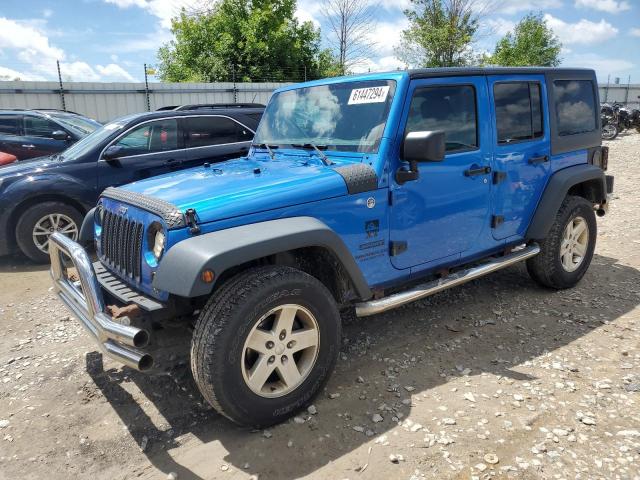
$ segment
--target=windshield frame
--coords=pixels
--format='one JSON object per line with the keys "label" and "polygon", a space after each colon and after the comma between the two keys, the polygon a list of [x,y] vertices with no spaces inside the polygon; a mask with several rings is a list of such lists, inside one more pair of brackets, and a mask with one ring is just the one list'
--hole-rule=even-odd
{"label": "windshield frame", "polygon": [[[314,144],[327,154],[377,154],[380,150],[393,110],[394,101],[397,96],[399,88],[398,79],[394,78],[359,78],[319,83],[304,84],[295,88],[288,88],[275,92],[265,110],[253,140],[254,145],[266,144],[284,149],[300,150],[302,144]],[[306,96],[313,88],[330,88],[341,87],[346,91],[350,91],[353,95],[354,90],[367,88],[382,87],[388,87],[384,101],[374,102],[365,102],[361,104],[384,104],[379,118],[383,121],[374,125],[364,134],[375,135],[371,143],[363,143],[364,135],[360,137],[360,144],[354,142],[358,139],[341,138],[336,134],[338,129],[334,129],[330,136],[324,137],[319,135],[309,136],[314,132],[303,132],[308,136],[300,137],[276,138],[268,129],[272,128],[267,125],[273,110],[278,108],[277,100],[282,95],[289,95],[293,92],[305,91]],[[349,96],[339,102],[341,116],[345,114],[347,106],[357,106],[348,101]],[[308,110],[300,109],[301,114],[313,114]],[[294,103],[293,111],[297,110]],[[264,136],[271,134],[271,138]],[[297,129],[300,126],[293,124]],[[378,133],[373,131],[378,128]]]}

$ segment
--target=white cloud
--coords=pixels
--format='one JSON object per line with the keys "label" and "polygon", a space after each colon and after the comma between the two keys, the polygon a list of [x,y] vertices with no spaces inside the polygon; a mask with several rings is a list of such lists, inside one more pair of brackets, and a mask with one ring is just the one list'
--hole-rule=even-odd
{"label": "white cloud", "polygon": [[614,37],[618,34],[618,29],[603,19],[596,23],[585,19],[582,19],[575,23],[569,23],[564,21],[549,14],[545,14],[544,18],[549,26],[564,44],[581,44],[586,45],[599,43]]}
{"label": "white cloud", "polygon": [[497,18],[490,18],[486,20],[483,26],[492,34],[503,36],[510,32],[514,30],[516,22],[499,17]]}
{"label": "white cloud", "polygon": [[631,5],[625,0],[575,0],[575,7],[589,8],[609,13],[617,13],[631,9]]}
{"label": "white cloud", "polygon": [[85,81],[135,81],[134,77],[117,64],[111,63],[104,66],[100,65],[93,67],[87,63],[78,59],[74,55],[68,56],[65,51],[51,44],[49,38],[45,32],[43,23],[34,21],[16,21],[0,16],[0,50],[6,54],[11,53],[23,67],[20,71],[4,66],[0,66],[0,76],[12,78],[20,78],[24,80],[52,80],[57,78],[57,71],[56,60],[60,60],[60,68],[64,80]]}
{"label": "white cloud", "polygon": [[0,17],[0,49],[13,49],[19,51],[18,55],[23,62],[30,63],[39,58],[45,60],[64,58],[64,51],[49,44],[49,38],[31,25],[12,20],[5,17]]}
{"label": "white cloud", "polygon": [[635,67],[635,64],[625,59],[603,57],[596,54],[589,53],[585,54],[576,54],[569,57],[563,61],[563,66],[587,68],[592,68],[596,70],[599,78],[605,78],[610,74],[618,74],[626,72]]}
{"label": "white cloud", "polygon": [[105,66],[96,65],[96,69],[100,75],[103,81],[116,81],[135,82],[136,80],[134,77],[121,67],[115,63],[111,63]]}
{"label": "white cloud", "polygon": [[44,18],[48,18],[52,16],[54,12],[53,11],[52,9],[47,8],[42,11],[42,15]]}
{"label": "white cloud", "polygon": [[388,58],[392,56],[396,47],[399,45],[401,38],[402,31],[409,26],[408,20],[404,17],[395,22],[378,22],[375,27],[375,28],[368,36],[372,46],[373,53],[382,57]]}
{"label": "white cloud", "polygon": [[640,37],[640,28],[632,28],[629,33],[631,35],[636,37]]}
{"label": "white cloud", "polygon": [[45,78],[41,76],[26,72],[18,71],[6,67],[0,66],[0,80],[12,80],[19,79],[23,81],[30,81],[45,80]]}
{"label": "white cloud", "polygon": [[546,9],[560,8],[563,4],[562,0],[504,0],[498,3],[493,0],[485,0],[478,3],[479,7],[487,10],[510,15],[522,12],[548,10]]}
{"label": "white cloud", "polygon": [[368,59],[357,66],[353,66],[354,73],[377,72],[386,71],[391,71],[401,69],[405,69],[406,65],[395,57],[393,56],[386,56],[378,59]]}
{"label": "white cloud", "polygon": [[184,8],[188,11],[202,7],[204,1],[200,0],[104,0],[106,3],[113,4],[120,8],[126,9],[132,7],[142,8],[152,15],[159,18],[161,27],[168,29],[171,27],[171,19],[179,15],[180,11]]}

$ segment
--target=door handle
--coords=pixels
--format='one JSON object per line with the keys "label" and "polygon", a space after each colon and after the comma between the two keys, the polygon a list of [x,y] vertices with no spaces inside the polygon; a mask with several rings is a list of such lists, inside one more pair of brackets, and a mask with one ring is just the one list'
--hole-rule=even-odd
{"label": "door handle", "polygon": [[173,165],[182,163],[182,160],[173,158],[171,158],[165,161],[166,164]]}
{"label": "door handle", "polygon": [[476,168],[469,169],[464,171],[464,175],[468,177],[472,176],[483,175],[491,173],[491,167],[487,166],[484,167]]}
{"label": "door handle", "polygon": [[546,155],[541,156],[533,157],[529,158],[528,163],[532,165],[537,165],[543,163],[545,163],[549,161],[549,157]]}
{"label": "door handle", "polygon": [[30,144],[25,144],[21,145],[22,148],[31,149],[37,148],[34,146],[36,145]]}

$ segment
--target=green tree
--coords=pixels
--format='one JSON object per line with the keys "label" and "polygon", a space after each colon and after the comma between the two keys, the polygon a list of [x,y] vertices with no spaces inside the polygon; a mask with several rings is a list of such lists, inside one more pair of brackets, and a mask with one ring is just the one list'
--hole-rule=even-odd
{"label": "green tree", "polygon": [[549,27],[541,14],[528,14],[515,27],[513,32],[508,33],[498,41],[493,55],[485,59],[485,63],[504,66],[559,66],[561,59],[559,55],[562,45],[558,38]]}
{"label": "green tree", "polygon": [[182,82],[200,82],[231,81],[232,77],[239,81],[298,81],[306,78],[317,78],[324,75],[333,65],[332,56],[320,48],[320,33],[311,22],[299,23],[295,18],[296,0],[219,0],[211,9],[190,15],[184,10],[172,22],[173,40],[161,47],[158,53],[159,65],[159,76],[163,81]]}
{"label": "green tree", "polygon": [[408,65],[416,67],[439,67],[462,66],[475,62],[475,56],[471,47],[475,38],[483,11],[482,5],[473,0],[411,0],[411,7],[404,12],[409,21],[409,28],[402,32],[400,47],[396,51],[396,55]]}

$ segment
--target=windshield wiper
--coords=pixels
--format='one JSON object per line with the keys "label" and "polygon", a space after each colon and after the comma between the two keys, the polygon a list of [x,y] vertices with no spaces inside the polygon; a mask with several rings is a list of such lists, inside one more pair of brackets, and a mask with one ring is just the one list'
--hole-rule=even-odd
{"label": "windshield wiper", "polygon": [[318,146],[313,143],[306,143],[304,144],[292,144],[293,147],[298,148],[308,149],[310,148],[314,149],[317,154],[321,159],[323,163],[327,166],[333,165],[333,163],[321,149],[325,149],[329,148],[325,145]]}
{"label": "windshield wiper", "polygon": [[251,146],[259,148],[263,148],[267,150],[270,157],[273,161],[275,158],[275,154],[272,149],[274,149],[278,148],[278,145],[270,145],[266,143],[262,143],[258,144],[254,144]]}

